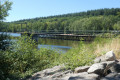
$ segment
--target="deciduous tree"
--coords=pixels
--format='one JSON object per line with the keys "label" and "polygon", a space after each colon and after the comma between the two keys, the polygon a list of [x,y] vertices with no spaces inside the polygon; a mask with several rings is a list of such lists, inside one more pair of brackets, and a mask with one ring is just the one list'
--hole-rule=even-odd
{"label": "deciduous tree", "polygon": [[8,12],[11,8],[12,2],[10,2],[7,0],[0,0],[0,20],[6,19],[5,18],[7,15],[8,17]]}

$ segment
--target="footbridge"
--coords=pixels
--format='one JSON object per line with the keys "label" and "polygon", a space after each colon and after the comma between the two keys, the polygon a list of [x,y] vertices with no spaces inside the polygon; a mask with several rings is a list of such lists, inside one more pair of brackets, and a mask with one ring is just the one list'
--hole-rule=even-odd
{"label": "footbridge", "polygon": [[47,38],[58,39],[73,40],[91,40],[98,36],[100,37],[109,38],[114,37],[120,34],[120,31],[114,30],[108,30],[110,31],[102,30],[104,31],[100,30],[85,30],[71,31],[65,31],[61,30],[57,31],[53,30],[45,31],[47,30],[42,30],[40,31],[29,31],[19,32],[17,32],[22,34],[20,35],[22,35],[26,34],[30,36],[31,35],[34,37]]}

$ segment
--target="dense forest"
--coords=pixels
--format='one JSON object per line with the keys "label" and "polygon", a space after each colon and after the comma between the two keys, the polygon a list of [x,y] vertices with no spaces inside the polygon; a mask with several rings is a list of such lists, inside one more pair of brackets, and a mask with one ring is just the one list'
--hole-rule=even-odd
{"label": "dense forest", "polygon": [[0,29],[2,32],[5,31],[13,32],[22,31],[30,31],[35,32],[33,31],[40,32],[44,31],[47,32],[53,31],[56,32],[63,31],[64,33],[68,31],[89,30],[120,30],[120,8],[114,8],[108,9],[110,8],[106,8],[104,9],[90,10],[85,12],[73,13],[66,14],[53,16],[43,17],[35,18],[31,19],[27,19],[11,22],[4,22],[2,27],[0,27]]}

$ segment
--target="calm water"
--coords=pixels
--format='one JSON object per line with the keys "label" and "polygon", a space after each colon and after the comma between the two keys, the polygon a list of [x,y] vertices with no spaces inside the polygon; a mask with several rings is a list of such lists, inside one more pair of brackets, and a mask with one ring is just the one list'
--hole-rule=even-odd
{"label": "calm water", "polygon": [[22,35],[18,33],[12,33],[8,32],[6,33],[0,32],[1,35],[2,33],[5,34],[16,37],[18,37]]}
{"label": "calm water", "polygon": [[58,39],[54,39],[42,38],[41,38],[40,37],[38,41],[39,45],[38,43],[38,48],[42,47],[47,48],[55,49],[64,53],[66,52],[74,46],[78,46],[79,42],[79,41],[63,40]]}
{"label": "calm water", "polygon": [[[55,49],[56,51],[64,53],[66,52],[74,46],[78,46],[79,42],[79,41],[63,40],[57,39],[40,38],[39,36],[38,41],[38,49],[43,48]],[[22,35],[18,33],[6,33],[9,35],[14,37],[18,37]],[[1,31],[0,34],[2,33]]]}

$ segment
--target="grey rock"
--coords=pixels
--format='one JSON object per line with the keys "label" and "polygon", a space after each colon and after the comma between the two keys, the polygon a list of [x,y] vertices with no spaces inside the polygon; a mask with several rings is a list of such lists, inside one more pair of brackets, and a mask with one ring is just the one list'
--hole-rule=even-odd
{"label": "grey rock", "polygon": [[116,78],[120,78],[120,74],[119,72],[116,76]]}
{"label": "grey rock", "polygon": [[107,64],[106,67],[104,71],[104,75],[107,75],[107,71],[117,63],[114,61],[107,61],[102,63],[106,63]]}
{"label": "grey rock", "polygon": [[94,63],[100,63],[101,62],[101,58],[99,57],[98,57],[94,59]]}
{"label": "grey rock", "polygon": [[54,78],[58,78],[66,76],[66,74],[69,74],[73,72],[71,70],[67,70],[67,71],[58,72],[52,75],[51,77]]}
{"label": "grey rock", "polygon": [[95,64],[94,64],[89,68],[87,72],[90,74],[90,73],[94,73],[100,75],[102,75],[103,74],[105,69],[107,65],[107,63],[97,63]]}
{"label": "grey rock", "polygon": [[105,56],[106,61],[112,61],[116,60],[116,59],[115,55],[113,51],[110,51],[106,53]]}
{"label": "grey rock", "polygon": [[[63,70],[64,69],[64,65],[59,65],[61,66],[54,66],[56,67],[46,69],[42,71],[36,73],[32,75],[32,77],[27,80],[38,80],[36,79],[45,80],[46,79],[47,80],[47,78],[51,78],[52,79],[51,75],[52,75]],[[49,77],[49,75],[50,75],[50,76]]]}
{"label": "grey rock", "polygon": [[100,76],[99,78],[99,75],[95,74],[89,74],[86,72],[82,72],[84,73],[73,74],[75,75],[70,76],[68,80],[99,80]]}
{"label": "grey rock", "polygon": [[118,63],[117,63],[109,69],[113,72],[115,72],[120,73],[120,62]]}
{"label": "grey rock", "polygon": [[119,74],[117,73],[111,73],[106,76],[105,77],[109,78],[113,77],[113,78],[117,76]]}
{"label": "grey rock", "polygon": [[100,79],[101,80],[118,80],[120,79],[116,79],[112,77],[110,78],[105,77]]}
{"label": "grey rock", "polygon": [[45,75],[51,75],[62,70],[63,68],[64,70],[64,66],[55,66],[55,67],[44,70],[43,71]]}
{"label": "grey rock", "polygon": [[106,61],[105,56],[106,55],[103,55],[94,59],[94,63],[98,63]]}
{"label": "grey rock", "polygon": [[111,67],[117,63],[114,61],[106,61],[108,62],[104,62],[107,63],[107,67]]}
{"label": "grey rock", "polygon": [[40,78],[37,79],[33,79],[36,80],[54,80],[49,76],[45,76],[47,77],[43,77],[39,79]]}
{"label": "grey rock", "polygon": [[108,52],[104,55],[101,56],[94,59],[94,63],[98,63],[108,61],[112,61],[116,60],[116,59],[115,55],[113,51],[110,51]]}
{"label": "grey rock", "polygon": [[111,73],[106,76],[100,79],[101,80],[120,80],[120,74],[118,73]]}
{"label": "grey rock", "polygon": [[87,72],[87,70],[91,67],[89,66],[81,66],[83,67],[79,67],[75,68],[75,69],[74,73]]}
{"label": "grey rock", "polygon": [[70,76],[75,75],[72,73],[67,73],[66,75],[61,77],[53,78],[53,80],[68,80]]}
{"label": "grey rock", "polygon": [[110,51],[106,53],[106,54],[99,57],[95,58],[94,63],[98,63],[108,61],[112,61],[116,60],[116,59],[115,55],[113,51]]}

